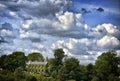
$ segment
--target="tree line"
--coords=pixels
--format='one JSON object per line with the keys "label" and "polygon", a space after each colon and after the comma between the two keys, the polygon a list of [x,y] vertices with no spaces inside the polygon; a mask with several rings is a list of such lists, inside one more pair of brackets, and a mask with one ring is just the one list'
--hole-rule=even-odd
{"label": "tree line", "polygon": [[[28,67],[26,64],[26,62],[31,60],[32,61],[41,61],[43,62],[45,60],[42,54],[35,52],[37,53],[33,53],[29,54],[26,56],[25,55],[23,52],[14,52],[11,54],[6,55],[2,55],[0,58],[0,81],[120,81],[120,66],[119,68],[120,62],[120,57],[117,57],[117,53],[115,52],[106,52],[101,54],[97,59],[95,63],[96,64],[89,64],[85,66],[80,64],[79,60],[73,57],[67,57],[64,53],[63,49],[59,48],[61,49],[58,49],[54,50],[54,58],[52,58],[48,59],[48,63],[43,67],[44,69],[44,71],[42,73],[38,74],[39,73],[34,73],[32,74],[28,72],[26,67]],[[34,68],[37,69],[37,68],[38,67]]]}

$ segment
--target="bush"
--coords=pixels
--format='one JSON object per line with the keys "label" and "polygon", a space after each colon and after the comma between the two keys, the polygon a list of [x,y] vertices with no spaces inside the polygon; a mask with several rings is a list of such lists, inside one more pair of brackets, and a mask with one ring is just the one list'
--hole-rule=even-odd
{"label": "bush", "polygon": [[37,81],[36,77],[34,76],[29,75],[29,76],[26,77],[26,81]]}

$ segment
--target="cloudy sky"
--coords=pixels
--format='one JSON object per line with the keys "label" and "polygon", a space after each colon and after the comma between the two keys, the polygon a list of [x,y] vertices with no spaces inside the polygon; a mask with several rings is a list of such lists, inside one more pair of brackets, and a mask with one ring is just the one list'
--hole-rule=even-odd
{"label": "cloudy sky", "polygon": [[119,57],[120,55],[120,22],[119,24],[120,18],[120,10],[119,6],[120,4],[119,0],[0,0],[0,54],[9,54],[14,51],[23,51],[27,54],[33,52],[38,52],[42,53],[44,57],[53,57],[53,50],[59,48],[63,48],[63,51],[64,49],[66,55],[78,58],[79,59],[81,64],[83,64],[94,63],[94,62],[101,53],[106,51],[115,50],[118,54]]}

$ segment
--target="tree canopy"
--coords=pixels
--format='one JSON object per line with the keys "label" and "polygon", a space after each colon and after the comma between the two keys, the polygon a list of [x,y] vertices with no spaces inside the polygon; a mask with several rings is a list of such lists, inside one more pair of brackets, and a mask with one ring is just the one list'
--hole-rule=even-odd
{"label": "tree canopy", "polygon": [[28,54],[27,59],[27,60],[32,61],[44,61],[44,57],[42,56],[43,55],[37,52],[32,53]]}
{"label": "tree canopy", "polygon": [[[52,58],[48,59],[48,63],[45,65],[26,65],[26,61],[30,60],[33,61],[44,61],[42,54],[38,53],[31,53],[27,56],[22,52],[13,52],[12,54],[6,55],[2,55],[0,58],[0,81],[120,81],[120,77],[119,79],[120,73],[120,67],[117,66],[120,65],[120,57],[117,57],[117,53],[115,52],[106,52],[101,54],[97,59],[95,63],[95,64],[81,65],[79,60],[77,58],[71,57],[65,57],[63,49],[59,48],[61,49],[58,49],[54,50],[54,58]],[[37,71],[41,70],[40,71],[40,72]]]}
{"label": "tree canopy", "polygon": [[[119,61],[116,56],[117,55],[116,52],[107,52],[105,53],[104,53],[100,56],[98,58],[95,64],[95,72],[96,76],[95,75],[94,81],[108,81],[112,81],[111,79],[111,75],[115,80],[113,81],[118,81],[115,79],[118,78],[120,74],[118,71],[118,63]],[[95,79],[96,77],[96,80]]]}
{"label": "tree canopy", "polygon": [[4,55],[0,57],[0,61],[1,63],[0,67],[4,69],[9,69],[7,70],[13,71],[17,68],[20,67],[25,68],[26,64],[26,59],[27,61],[25,54],[22,52],[13,52],[12,54],[8,55]]}

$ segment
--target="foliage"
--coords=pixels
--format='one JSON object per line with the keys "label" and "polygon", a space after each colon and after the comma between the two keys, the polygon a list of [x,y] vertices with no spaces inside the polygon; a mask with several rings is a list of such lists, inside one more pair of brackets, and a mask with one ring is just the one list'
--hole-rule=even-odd
{"label": "foliage", "polygon": [[15,81],[14,75],[15,74],[11,73],[11,71],[7,70],[0,70],[0,81]]}
{"label": "foliage", "polygon": [[7,69],[11,71],[15,71],[16,68],[20,67],[25,68],[26,64],[26,57],[23,52],[13,52],[12,54],[5,56],[7,55],[2,55],[4,56],[0,57],[1,60],[0,61],[1,63],[0,68],[5,69]]}
{"label": "foliage", "polygon": [[26,77],[26,81],[37,81],[36,77],[31,75],[30,75]]}
{"label": "foliage", "polygon": [[[52,76],[57,78],[56,72],[57,74],[58,72],[58,71],[61,67],[63,64],[62,59],[63,61],[64,56],[64,52],[63,49],[56,49],[54,52],[54,57],[56,58],[53,58],[48,61],[49,65],[48,68],[49,72]],[[55,77],[55,75],[56,75],[56,76]]]}
{"label": "foliage", "polygon": [[90,81],[89,80],[91,81],[93,77],[94,71],[94,65],[92,64],[88,64],[86,67],[86,73],[85,74],[87,78],[86,77],[86,81]]}
{"label": "foliage", "polygon": [[28,60],[31,61],[44,61],[44,56],[43,58],[42,54],[35,52],[34,53],[30,53],[27,57]]}
{"label": "foliage", "polygon": [[60,68],[58,75],[58,76],[61,81],[65,81],[68,80],[73,79],[77,81],[80,81],[80,70],[79,61],[77,59],[73,58],[69,58],[65,60],[64,65],[64,66]]}
{"label": "foliage", "polygon": [[20,68],[17,68],[14,72],[15,81],[20,81],[25,79],[24,73],[23,70],[24,72],[23,68],[19,67]]}
{"label": "foliage", "polygon": [[[23,52],[13,52],[12,54],[8,55],[2,55],[0,58],[0,81],[120,81],[120,77],[119,79],[120,73],[120,67],[117,66],[120,65],[120,57],[117,57],[117,56],[116,52],[109,52],[103,53],[103,54],[99,56],[94,65],[93,64],[89,64],[85,66],[80,64],[78,59],[72,57],[72,58],[67,57],[64,59],[65,56],[64,53],[63,49],[56,49],[54,52],[54,58],[52,58],[48,60],[48,64],[44,65],[27,65],[26,67],[26,61],[27,61],[26,56],[25,56]],[[31,54],[27,56],[28,59],[34,61],[42,61],[44,60],[43,56],[39,53],[31,53]]]}
{"label": "foliage", "polygon": [[96,81],[111,81],[111,79],[112,79],[114,78],[110,78],[110,76],[115,77],[113,76],[118,77],[119,75],[118,71],[117,73],[118,67],[118,61],[116,57],[117,54],[114,52],[108,52],[104,53],[100,56],[98,58],[95,64],[95,71],[96,77],[98,80]]}

